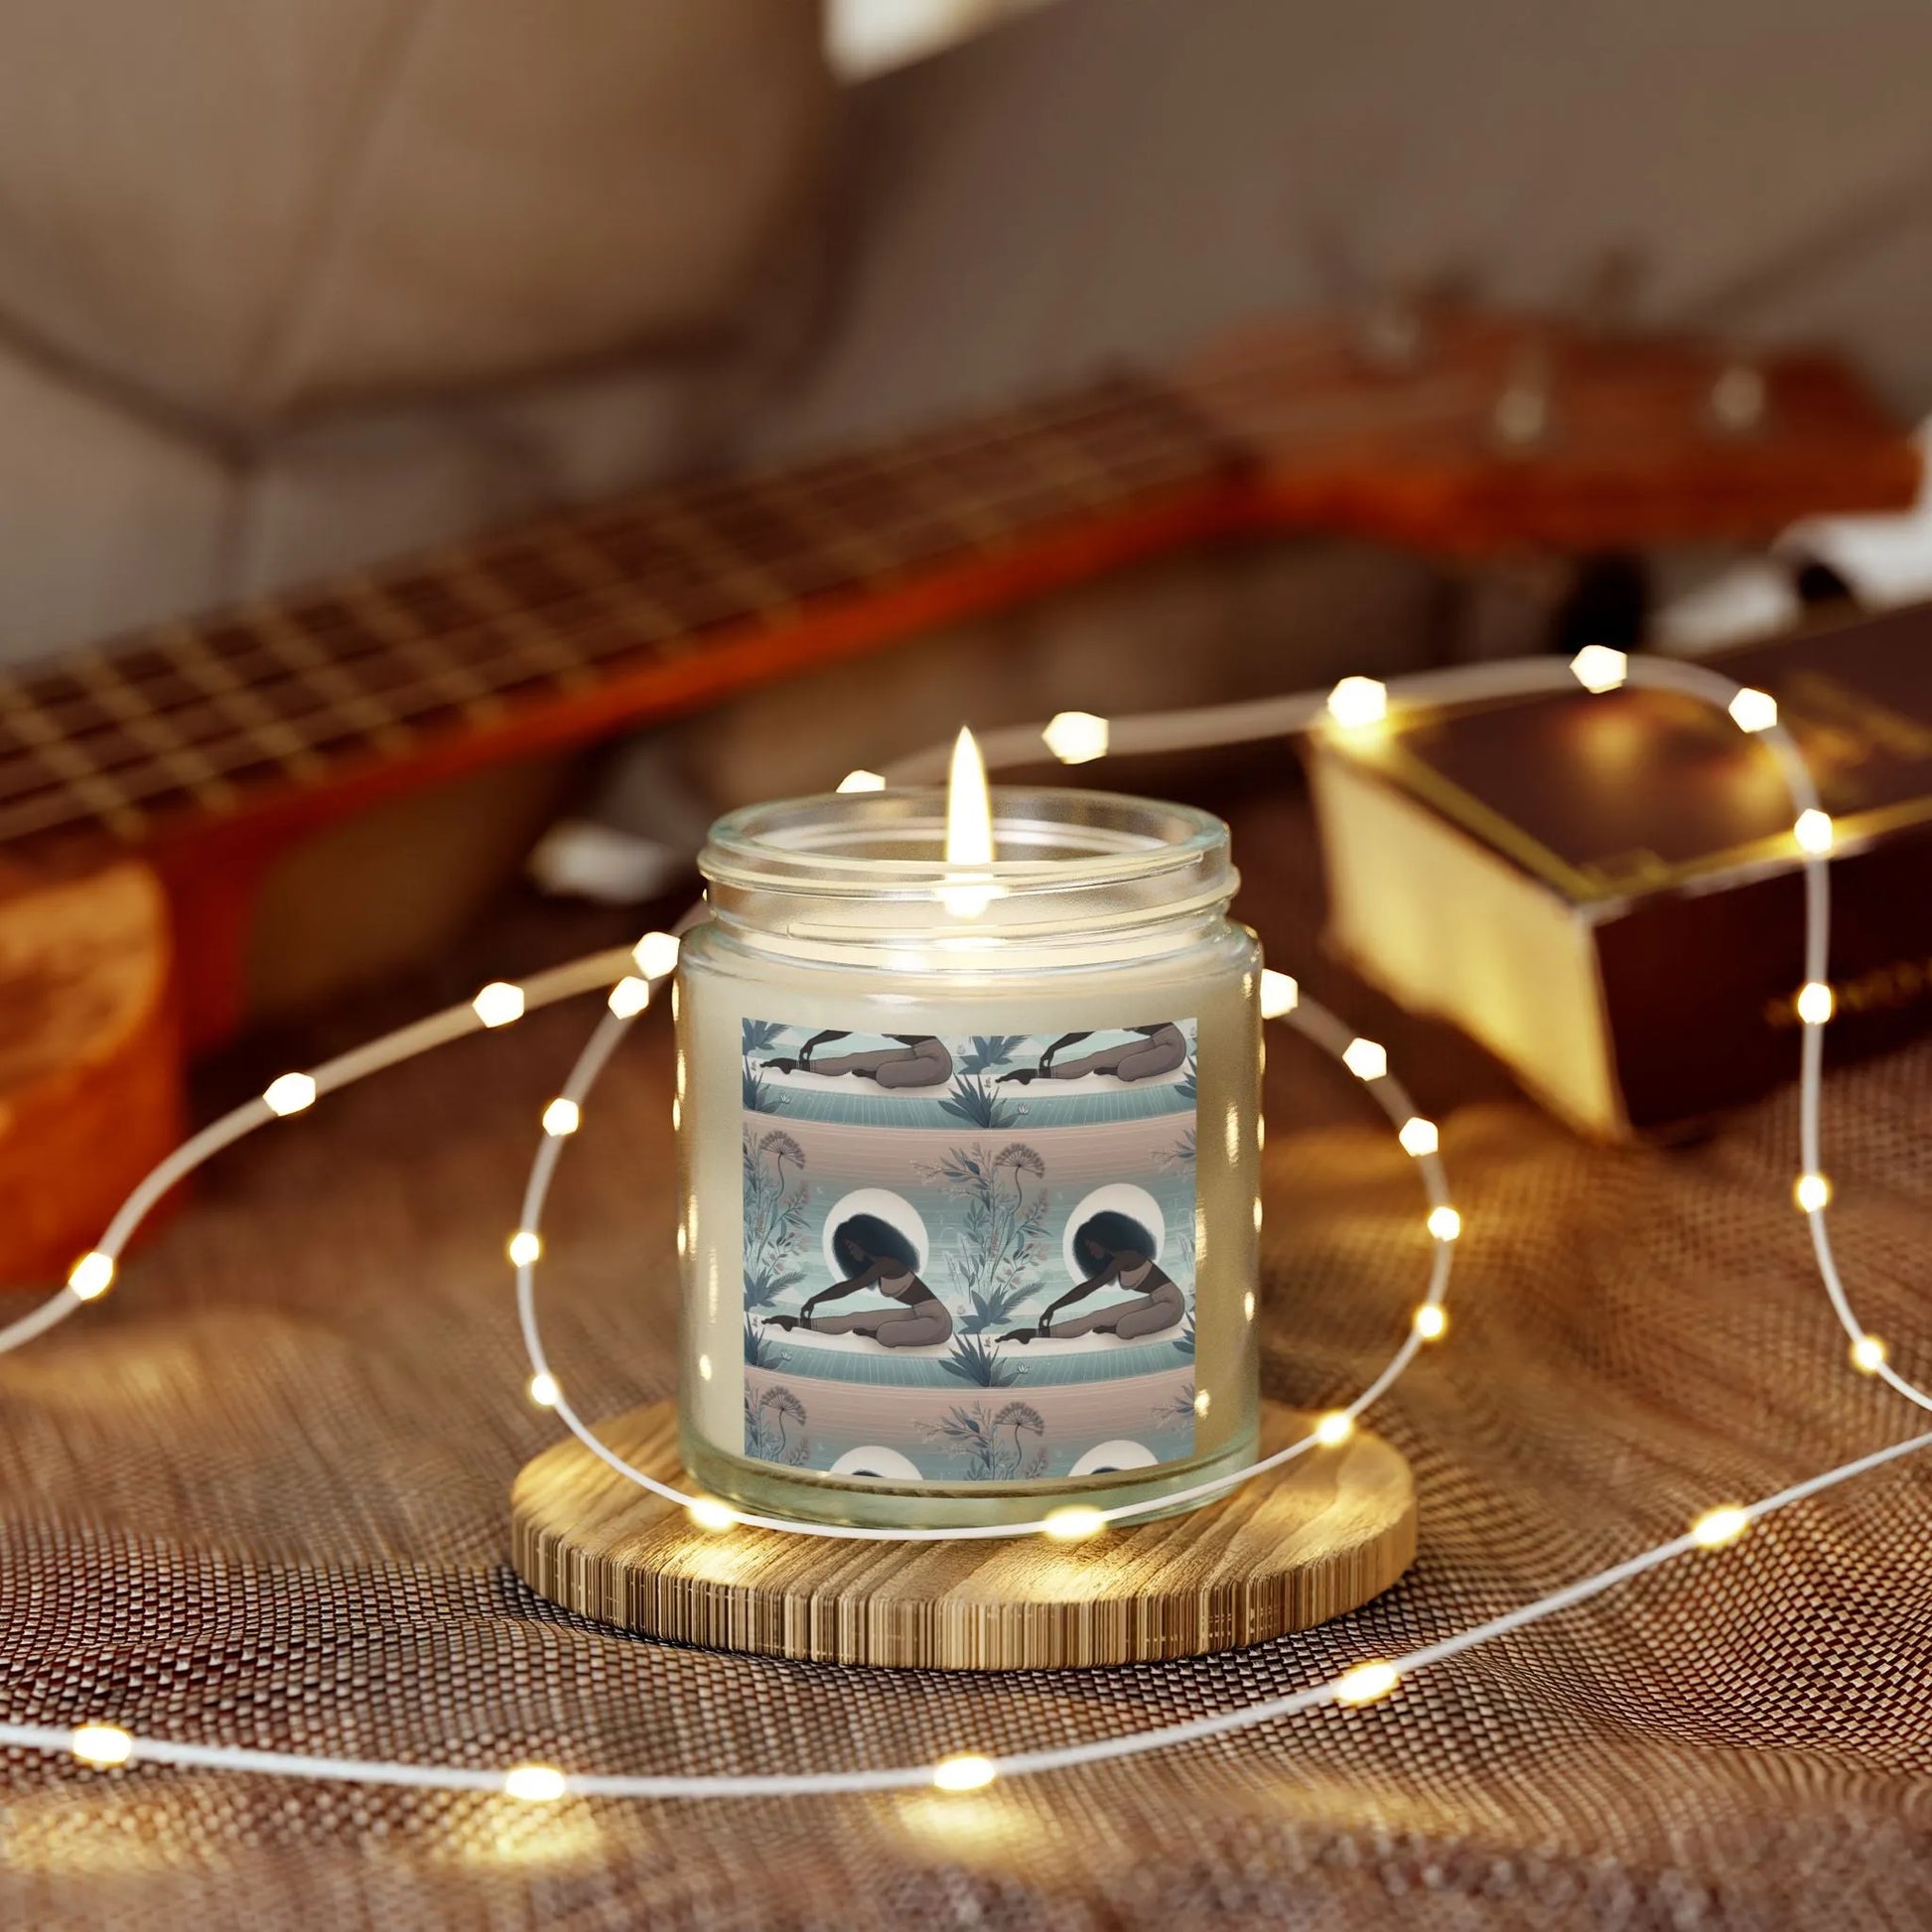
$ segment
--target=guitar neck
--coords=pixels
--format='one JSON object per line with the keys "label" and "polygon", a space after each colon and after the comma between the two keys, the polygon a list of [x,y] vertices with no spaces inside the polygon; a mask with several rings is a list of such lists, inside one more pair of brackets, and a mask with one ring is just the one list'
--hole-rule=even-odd
{"label": "guitar neck", "polygon": [[408,786],[529,752],[578,743],[1221,531],[1273,524],[1338,530],[1453,556],[1530,546],[1579,551],[1688,538],[1761,540],[1805,513],[1900,507],[1917,492],[1917,454],[1848,373],[1818,356],[1775,357],[1745,372],[1753,409],[1731,423],[1711,414],[1727,363],[1711,345],[1572,339],[1535,322],[1451,312],[1435,320],[1433,352],[1406,373],[1365,361],[1355,334],[1323,322],[1264,330],[1173,378],[1121,374],[1058,398],[775,473],[660,488],[69,656],[41,672],[0,677],[0,843],[116,842],[173,850],[220,828],[265,839]]}
{"label": "guitar neck", "polygon": [[47,670],[0,676],[0,842],[158,843],[229,822],[309,819],[497,759],[582,741],[888,640],[903,630],[1038,590],[1197,536],[1213,526],[1243,453],[1177,393],[1157,380],[1121,375],[1057,399],[784,471],[670,486],[547,518],[403,562],[68,655]]}

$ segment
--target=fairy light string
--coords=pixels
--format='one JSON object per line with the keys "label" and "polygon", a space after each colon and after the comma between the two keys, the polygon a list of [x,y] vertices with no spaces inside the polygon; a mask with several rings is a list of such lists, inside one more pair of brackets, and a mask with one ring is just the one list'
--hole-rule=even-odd
{"label": "fairy light string", "polygon": [[[542,1209],[561,1152],[582,1123],[586,1097],[619,1043],[676,965],[675,933],[648,933],[635,949],[597,954],[521,982],[486,985],[470,1004],[435,1015],[308,1071],[287,1074],[184,1143],[137,1185],[59,1293],[0,1331],[0,1353],[22,1345],[110,1289],[125,1245],[150,1209],[189,1173],[261,1125],[308,1110],[321,1095],[478,1030],[496,1030],[554,1001],[608,986],[608,1012],[580,1053],[563,1090],[547,1105],[510,1252],[534,1403],[552,1408],[579,1439],[631,1479],[689,1508],[707,1527],[890,1541],[1095,1534],[1110,1521],[1228,1490],[1310,1450],[1346,1442],[1358,1416],[1388,1391],[1422,1346],[1445,1335],[1450,1251],[1463,1223],[1449,1197],[1435,1124],[1416,1114],[1378,1043],[1360,1038],[1271,968],[1257,989],[1264,1017],[1285,1020],[1355,1072],[1383,1107],[1424,1181],[1433,1254],[1428,1289],[1391,1360],[1350,1404],[1320,1417],[1308,1437],[1248,1468],[1147,1504],[1056,1510],[1035,1523],[929,1530],[876,1529],[747,1515],[657,1482],[605,1449],[576,1414],[544,1357],[533,1298]],[[1119,1759],[1232,1733],[1326,1705],[1378,1703],[1416,1674],[1570,1609],[1681,1558],[1726,1548],[1771,1514],[1932,1447],[1930,1431],[1831,1468],[1749,1504],[1717,1503],[1683,1534],[1488,1620],[1393,1659],[1371,1659],[1300,1691],[1173,1725],[1037,1751],[958,1752],[934,1762],[839,1772],[684,1775],[590,1774],[532,1762],[491,1769],[271,1751],[139,1736],[102,1720],[66,1727],[0,1723],[0,1745],[70,1757],[100,1767],[148,1763],[425,1789],[496,1793],[536,1805],[567,1797],[701,1798],[979,1789],[1001,1776],[1030,1775]],[[1836,1009],[1829,983],[1829,859],[1836,831],[1773,699],[1702,665],[1587,647],[1566,666],[1543,658],[1419,674],[1390,684],[1350,677],[1329,692],[1120,721],[1064,712],[1044,726],[992,733],[984,746],[991,766],[1035,759],[1041,744],[1064,761],[1228,745],[1318,727],[1348,733],[1381,729],[1393,703],[1408,705],[1559,690],[1573,679],[1594,693],[1634,684],[1676,690],[1722,710],[1776,758],[1795,809],[1792,837],[1805,880],[1805,980],[1793,1003],[1802,1028],[1799,1102],[1801,1171],[1792,1183],[1832,1310],[1850,1340],[1850,1365],[1929,1411],[1932,1397],[1890,1366],[1888,1344],[1860,1323],[1835,1259],[1826,1216],[1832,1187],[1822,1165],[1820,1118],[1824,1031]],[[869,789],[929,774],[931,753],[884,774],[853,772],[840,789]]]}

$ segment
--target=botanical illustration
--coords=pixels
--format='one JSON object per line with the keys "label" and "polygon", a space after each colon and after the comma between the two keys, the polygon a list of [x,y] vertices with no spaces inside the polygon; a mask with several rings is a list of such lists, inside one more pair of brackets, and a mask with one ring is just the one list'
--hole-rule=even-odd
{"label": "botanical illustration", "polygon": [[1015,1140],[993,1152],[989,1144],[949,1147],[937,1163],[924,1165],[919,1172],[954,1195],[962,1207],[958,1238],[946,1255],[946,1287],[963,1306],[959,1326],[968,1335],[1006,1323],[1015,1309],[1040,1287],[1049,1199],[1042,1157],[1034,1147]]}
{"label": "botanical illustration", "polygon": [[746,1453],[760,1459],[801,1467],[809,1461],[806,1408],[797,1395],[785,1385],[769,1385],[755,1399],[749,1386],[744,1399]]}
{"label": "botanical illustration", "polygon": [[1038,1410],[1026,1401],[1014,1400],[995,1410],[985,1402],[950,1406],[934,1421],[920,1425],[924,1439],[957,1464],[948,1472],[954,1479],[1008,1481],[1045,1475],[1048,1465],[1044,1446],[1046,1425]]}
{"label": "botanical illustration", "polygon": [[744,1296],[747,1309],[762,1308],[806,1277],[800,1260],[808,1242],[806,1226],[810,1197],[804,1150],[793,1135],[779,1128],[759,1133],[749,1126],[743,1132]]}

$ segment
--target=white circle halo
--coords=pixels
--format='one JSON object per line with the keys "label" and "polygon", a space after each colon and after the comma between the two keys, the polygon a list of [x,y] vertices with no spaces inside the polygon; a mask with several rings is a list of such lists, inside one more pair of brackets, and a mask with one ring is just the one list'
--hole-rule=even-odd
{"label": "white circle halo", "polygon": [[1077,1283],[1087,1280],[1089,1271],[1081,1267],[1073,1248],[1076,1231],[1094,1214],[1108,1209],[1124,1213],[1143,1225],[1154,1235],[1155,1245],[1152,1260],[1159,1261],[1165,1248],[1167,1230],[1165,1217],[1155,1197],[1146,1189],[1128,1182],[1111,1182],[1089,1192],[1066,1219],[1062,1243],[1063,1263],[1068,1277]]}
{"label": "white circle halo", "polygon": [[920,1214],[906,1198],[895,1191],[880,1187],[863,1187],[845,1194],[826,1216],[822,1243],[824,1259],[833,1281],[845,1280],[848,1271],[833,1250],[833,1237],[838,1227],[855,1214],[869,1213],[888,1223],[910,1240],[917,1258],[916,1269],[923,1274],[931,1252],[927,1230]]}
{"label": "white circle halo", "polygon": [[841,1476],[866,1476],[889,1481],[916,1481],[924,1479],[917,1465],[900,1450],[882,1446],[864,1446],[846,1451],[832,1465],[828,1473]]}

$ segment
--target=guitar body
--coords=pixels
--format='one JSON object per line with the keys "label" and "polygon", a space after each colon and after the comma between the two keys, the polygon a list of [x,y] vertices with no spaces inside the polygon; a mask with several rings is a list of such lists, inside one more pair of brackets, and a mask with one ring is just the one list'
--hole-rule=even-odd
{"label": "guitar body", "polygon": [[1820,357],[1784,357],[1752,368],[1749,420],[1715,422],[1708,404],[1731,365],[1710,345],[1576,338],[1546,324],[1455,312],[1433,319],[1428,350],[1396,370],[1365,359],[1351,331],[1313,324],[1252,336],[1172,376],[1120,374],[1059,397],[773,474],[686,483],[559,515],[0,678],[0,849],[17,868],[0,905],[0,1283],[57,1278],[184,1126],[182,1056],[432,948],[463,923],[554,810],[582,745],[1209,538],[1283,529],[1344,532],[1448,558],[1579,554],[1674,540],[1762,540],[1809,512],[1896,509],[1917,493],[1917,453],[1851,377]]}
{"label": "guitar body", "polygon": [[59,1280],[144,1173],[181,1140],[186,1124],[180,1030],[175,1006],[170,907],[161,881],[148,865],[131,857],[74,877],[16,885],[0,901],[0,1278],[19,1281]]}

